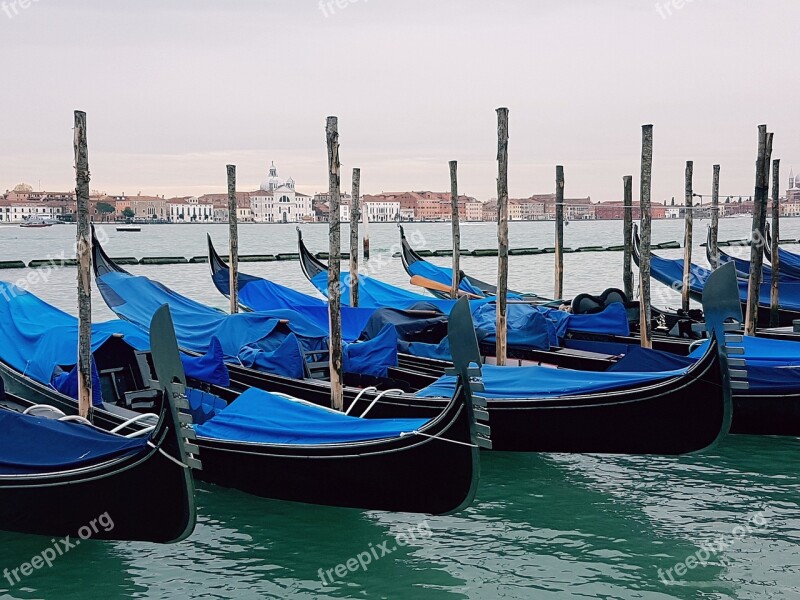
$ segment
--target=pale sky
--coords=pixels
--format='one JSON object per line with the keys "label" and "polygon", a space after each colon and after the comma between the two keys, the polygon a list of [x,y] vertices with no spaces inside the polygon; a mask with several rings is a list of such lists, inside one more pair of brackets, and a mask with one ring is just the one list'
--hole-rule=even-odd
{"label": "pale sky", "polygon": [[721,195],[753,194],[758,123],[766,123],[775,134],[773,158],[782,158],[782,190],[791,166],[800,169],[800,65],[798,47],[799,0],[533,0],[338,0],[323,8],[315,0],[0,0],[0,48],[3,68],[0,101],[0,191],[23,181],[50,191],[74,187],[72,144],[73,109],[87,111],[92,188],[110,193],[183,195],[225,191],[225,164],[238,164],[239,190],[255,190],[273,159],[283,177],[293,176],[300,191],[310,194],[327,189],[325,117],[338,115],[344,188],[349,189],[351,167],[362,168],[362,193],[449,188],[447,160],[459,160],[460,191],[483,200],[496,196],[496,107],[510,108],[509,191],[512,198],[553,191],[555,164],[564,164],[567,197],[591,196],[593,200],[620,199],[623,175],[632,174],[638,200],[641,124],[654,123],[654,201],[683,196],[684,161],[695,161],[695,191],[710,194],[712,163],[722,164]]}

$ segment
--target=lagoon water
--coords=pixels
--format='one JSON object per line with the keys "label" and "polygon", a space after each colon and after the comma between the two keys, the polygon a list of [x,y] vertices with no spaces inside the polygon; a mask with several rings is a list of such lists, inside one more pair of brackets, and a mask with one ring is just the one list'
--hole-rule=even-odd
{"label": "lagoon water", "polygon": [[[681,598],[800,598],[800,439],[732,435],[716,448],[700,454],[676,458],[546,454],[482,453],[481,483],[474,505],[456,516],[435,517],[335,509],[264,500],[204,483],[198,488],[199,523],[190,540],[171,546],[131,543],[86,542],[14,586],[0,576],[0,598],[353,598],[378,599]],[[206,233],[210,233],[222,253],[227,243],[227,225],[144,225],[140,233],[117,233],[112,225],[103,227],[110,256],[204,256]],[[75,229],[66,225],[40,229],[0,226],[0,260],[44,258],[72,250]],[[565,259],[565,296],[621,286],[621,252],[566,254]],[[146,275],[200,301],[224,308],[227,302],[211,286],[207,264],[127,267],[133,273]],[[240,231],[240,253],[251,254],[297,251],[292,225],[243,225]],[[409,285],[398,259],[388,258],[399,237],[394,225],[370,224],[373,275],[399,285]],[[510,287],[552,295],[553,255],[511,257]],[[75,268],[41,271],[29,290],[74,315]],[[573,222],[565,229],[566,247],[621,244],[621,222]],[[0,533],[0,570],[16,568],[51,544],[49,538]],[[242,270],[313,293],[295,261],[241,264]],[[511,247],[552,246],[552,222],[510,223]],[[449,246],[449,223],[407,225],[416,247],[443,249]],[[472,249],[496,246],[495,224],[470,222],[462,227],[462,247]],[[381,545],[390,552],[342,576],[325,572]],[[682,241],[682,222],[654,221],[653,242]],[[463,270],[491,281],[497,259],[463,257]],[[741,239],[748,233],[749,218],[722,219],[720,239]],[[303,227],[306,243],[313,251],[328,250],[327,228],[323,224]],[[695,255],[704,264],[705,222],[696,222]],[[800,220],[784,219],[781,238],[800,238]],[[653,291],[660,304],[675,304],[677,295],[656,283]],[[113,317],[96,293],[93,310],[96,320]],[[15,282],[30,274],[30,269],[0,271],[1,278]],[[151,504],[141,507],[141,519],[160,506],[155,493]],[[679,257],[681,250],[664,250],[662,256]],[[99,514],[103,512],[102,498],[95,498]]]}

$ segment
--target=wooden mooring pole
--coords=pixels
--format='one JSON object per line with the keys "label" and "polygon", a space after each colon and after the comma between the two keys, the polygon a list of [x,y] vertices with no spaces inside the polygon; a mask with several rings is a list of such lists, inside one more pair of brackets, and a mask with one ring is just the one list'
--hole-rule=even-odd
{"label": "wooden mooring pole", "polygon": [[508,115],[508,108],[502,107],[496,110],[497,116],[498,149],[497,154],[498,167],[497,190],[498,246],[498,270],[496,300],[497,319],[496,324],[496,364],[502,366],[506,364],[507,344],[507,322],[506,307],[507,303],[508,253]]}
{"label": "wooden mooring pole", "polygon": [[227,178],[228,200],[229,222],[229,287],[230,313],[234,314],[238,312],[238,208],[236,189],[236,165],[227,165]]}
{"label": "wooden mooring pole", "polygon": [[328,116],[326,127],[326,136],[328,156],[330,209],[329,214],[329,235],[330,233],[328,272],[328,301],[330,332],[330,356],[329,360],[332,408],[343,411],[342,345],[340,258],[340,171],[338,129],[338,119],[334,116]]}
{"label": "wooden mooring pole", "polygon": [[74,154],[76,177],[77,223],[76,245],[78,272],[77,276],[79,329],[78,334],[78,393],[79,415],[87,419],[92,405],[92,375],[91,328],[92,322],[91,299],[91,240],[89,198],[89,188],[90,176],[88,158],[87,129],[86,113],[82,111],[74,111]]}
{"label": "wooden mooring pole", "polygon": [[748,281],[748,292],[745,319],[745,335],[755,335],[758,323],[758,309],[760,288],[762,283],[763,249],[764,240],[766,207],[769,184],[769,166],[771,155],[771,148],[772,134],[768,133],[766,125],[758,125],[758,150],[756,164],[756,181],[755,185],[751,243],[750,271]]}
{"label": "wooden mooring pole", "polygon": [[451,297],[457,299],[460,282],[460,229],[458,199],[457,168],[457,161],[453,160],[449,161],[451,192],[451,215],[452,237],[453,250],[452,263],[452,272]]}
{"label": "wooden mooring pole", "polygon": [[361,214],[360,205],[360,168],[354,168],[352,174],[352,188],[350,218],[350,303],[351,307],[358,307],[359,301],[358,259],[359,250],[358,225]]}
{"label": "wooden mooring pole", "polygon": [[650,272],[651,250],[651,180],[652,166],[653,124],[642,125],[641,181],[640,187],[641,237],[640,262],[640,327],[641,347],[646,348],[652,348],[651,321]]}
{"label": "wooden mooring pole", "polygon": [[772,277],[770,291],[770,327],[776,327],[779,323],[779,280],[780,268],[779,245],[779,231],[780,209],[779,201],[780,173],[780,159],[774,159],[772,165],[772,209],[771,240],[771,271]]}
{"label": "wooden mooring pole", "polygon": [[555,262],[554,285],[554,299],[561,299],[563,296],[563,247],[564,225],[564,171],[563,166],[559,165],[556,168],[556,187],[555,210],[555,251],[554,256]]}
{"label": "wooden mooring pole", "polygon": [[712,206],[711,221],[709,241],[710,245],[709,252],[711,256],[711,266],[713,270],[719,267],[718,235],[719,223],[719,192],[720,170],[720,164],[713,165],[712,196]]}
{"label": "wooden mooring pole", "polygon": [[686,313],[689,309],[690,301],[689,295],[691,283],[691,269],[693,233],[693,161],[687,161],[685,169],[685,216],[683,280],[681,290],[682,308]]}
{"label": "wooden mooring pole", "polygon": [[632,228],[633,218],[632,195],[632,176],[628,175],[623,177],[623,272],[623,291],[628,299],[632,301],[633,295],[632,254]]}

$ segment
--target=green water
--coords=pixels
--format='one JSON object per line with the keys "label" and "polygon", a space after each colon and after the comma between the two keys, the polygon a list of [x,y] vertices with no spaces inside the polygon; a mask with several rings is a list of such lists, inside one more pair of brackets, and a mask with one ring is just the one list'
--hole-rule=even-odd
{"label": "green water", "polygon": [[[481,598],[800,598],[800,476],[798,472],[799,439],[735,436],[712,451],[700,455],[674,458],[483,453],[481,485],[473,507],[456,516],[434,517],[334,509],[264,500],[205,484],[198,491],[200,519],[194,536],[179,545],[87,542],[56,560],[52,568],[39,570],[9,590],[7,580],[0,580],[0,597],[7,598],[397,598],[430,599]],[[14,568],[49,546],[49,538],[0,533],[0,568]],[[720,539],[730,545],[677,578],[674,565],[701,551],[704,544]],[[346,574],[332,583],[325,572],[341,563]],[[150,506],[142,506],[142,519],[159,505],[155,496]],[[358,554],[371,556],[365,571],[357,563]],[[102,498],[95,498],[98,514],[102,513]],[[672,567],[673,584],[663,572]],[[382,557],[381,545],[393,551]],[[397,539],[411,543],[397,548]],[[319,579],[320,568],[328,584]]]}

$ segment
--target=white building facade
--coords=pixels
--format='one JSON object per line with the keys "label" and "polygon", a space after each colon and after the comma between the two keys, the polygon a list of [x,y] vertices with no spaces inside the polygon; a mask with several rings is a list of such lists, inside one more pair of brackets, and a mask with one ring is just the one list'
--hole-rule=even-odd
{"label": "white building facade", "polygon": [[187,197],[168,200],[169,212],[169,221],[177,223],[189,223],[214,222],[214,208],[213,203],[202,201],[196,197]]}
{"label": "white building facade", "polygon": [[276,167],[273,162],[270,167],[268,177],[261,185],[258,191],[250,193],[250,207],[253,221],[261,223],[285,223],[310,222],[314,221],[314,215],[312,197],[295,191],[295,181],[291,177],[286,181],[278,176]]}
{"label": "white building facade", "polygon": [[382,200],[380,201],[372,201],[364,202],[362,208],[362,213],[366,212],[369,222],[391,222],[400,219],[400,204],[399,200]]}

